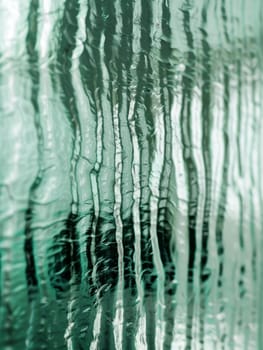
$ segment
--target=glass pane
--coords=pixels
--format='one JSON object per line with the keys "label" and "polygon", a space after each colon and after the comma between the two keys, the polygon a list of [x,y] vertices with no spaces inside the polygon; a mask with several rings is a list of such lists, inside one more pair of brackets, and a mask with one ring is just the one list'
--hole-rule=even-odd
{"label": "glass pane", "polygon": [[259,0],[63,0],[9,0],[0,2],[1,41],[0,50],[0,350],[67,349],[71,350],[92,349],[97,350],[239,349],[263,350],[263,237],[262,167],[263,163],[262,75],[263,49],[263,2]]}

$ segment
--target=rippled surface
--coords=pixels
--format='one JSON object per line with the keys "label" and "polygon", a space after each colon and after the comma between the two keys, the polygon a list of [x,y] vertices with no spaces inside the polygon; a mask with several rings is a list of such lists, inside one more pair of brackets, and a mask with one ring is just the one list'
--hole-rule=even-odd
{"label": "rippled surface", "polygon": [[0,227],[0,350],[75,349],[140,349],[206,349],[263,349],[263,279],[262,196],[263,132],[262,103],[263,3],[259,0],[203,0],[197,1],[155,0],[67,0],[63,1],[43,0],[0,1],[1,40],[0,45]]}

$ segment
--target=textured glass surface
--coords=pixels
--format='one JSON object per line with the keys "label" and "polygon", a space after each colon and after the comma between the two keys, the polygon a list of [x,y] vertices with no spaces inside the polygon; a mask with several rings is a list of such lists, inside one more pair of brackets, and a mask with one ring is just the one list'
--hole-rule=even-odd
{"label": "textured glass surface", "polygon": [[263,51],[263,0],[0,0],[0,298],[0,350],[7,350],[88,350],[124,350],[212,349],[263,350],[263,115],[262,73]]}

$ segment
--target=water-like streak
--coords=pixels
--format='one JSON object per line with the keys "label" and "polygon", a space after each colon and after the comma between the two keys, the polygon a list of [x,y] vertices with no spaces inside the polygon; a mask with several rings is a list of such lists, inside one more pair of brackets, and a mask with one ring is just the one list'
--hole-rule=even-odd
{"label": "water-like streak", "polygon": [[165,333],[163,343],[164,349],[171,347],[173,338],[174,318],[176,302],[176,284],[175,249],[175,243],[174,230],[172,224],[172,214],[175,207],[175,192],[174,165],[172,161],[172,151],[173,143],[172,134],[171,113],[173,100],[174,70],[173,64],[166,57],[171,55],[171,46],[170,41],[171,37],[170,18],[171,14],[165,1],[162,2],[162,31],[164,38],[161,42],[160,53],[159,73],[160,79],[160,103],[162,107],[164,122],[164,148],[163,153],[164,157],[160,182],[159,186],[158,217],[157,232],[160,254],[165,276],[164,286],[163,286],[165,305],[164,317],[165,323]]}
{"label": "water-like streak", "polygon": [[122,343],[124,348],[135,348],[135,339],[138,323],[137,288],[136,284],[135,259],[134,253],[135,249],[135,241],[134,218],[132,211],[134,202],[133,197],[133,193],[134,185],[132,176],[133,150],[131,131],[129,127],[128,115],[130,110],[132,89],[131,84],[131,69],[133,52],[132,47],[133,21],[133,5],[121,0],[120,5],[120,15],[122,15],[122,20],[119,41],[120,42],[119,49],[115,62],[117,75],[116,88],[119,107],[120,134],[122,149],[122,163],[121,186],[122,201],[121,208],[122,225],[123,265],[123,326]]}
{"label": "water-like streak", "polygon": [[29,63],[29,71],[32,85],[31,100],[35,112],[34,115],[34,119],[38,142],[38,173],[29,191],[29,202],[25,217],[25,247],[26,265],[27,285],[29,289],[29,295],[37,288],[38,284],[36,273],[35,261],[33,245],[33,233],[30,225],[34,210],[34,200],[35,192],[38,187],[43,176],[43,166],[42,162],[43,144],[43,134],[40,121],[38,100],[39,86],[38,57],[38,53],[36,49],[37,27],[37,21],[38,17],[37,14],[39,6],[37,1],[31,1],[28,18],[28,34],[26,39],[26,43]]}
{"label": "water-like streak", "polygon": [[[79,259],[79,254],[78,239],[76,231],[76,226],[78,217],[77,208],[78,199],[74,193],[73,187],[76,180],[76,151],[78,139],[79,128],[78,111],[76,106],[75,95],[73,88],[71,70],[72,62],[72,53],[75,45],[77,28],[77,16],[79,9],[78,3],[66,1],[64,8],[60,26],[61,37],[59,39],[59,45],[57,55],[62,102],[68,115],[67,115],[72,130],[73,140],[71,162],[71,170],[69,176],[71,177],[72,207],[65,224],[65,229],[63,229],[55,239],[58,243],[58,250],[55,243],[53,248],[57,251],[54,255],[55,263],[53,274],[55,278],[53,283],[55,288],[59,290],[68,289],[74,274],[77,281],[81,275],[81,269]],[[63,251],[59,253],[60,248]]]}
{"label": "water-like streak", "polygon": [[197,171],[192,152],[191,137],[191,128],[190,124],[191,116],[191,107],[195,74],[195,68],[196,56],[194,50],[194,39],[191,31],[190,18],[190,11],[187,9],[182,9],[183,15],[183,24],[188,47],[187,62],[182,81],[182,101],[180,114],[181,134],[182,132],[183,154],[184,160],[187,171],[187,183],[189,195],[188,214],[188,236],[189,244],[188,277],[188,289],[187,322],[187,335],[186,333],[187,340],[186,349],[191,348],[192,336],[193,308],[194,308],[193,291],[196,245],[196,217],[197,213],[196,209],[198,193]]}

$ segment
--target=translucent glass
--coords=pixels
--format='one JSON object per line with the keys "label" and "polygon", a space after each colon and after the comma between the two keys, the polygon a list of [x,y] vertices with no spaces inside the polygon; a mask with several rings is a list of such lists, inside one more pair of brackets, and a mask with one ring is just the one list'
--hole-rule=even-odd
{"label": "translucent glass", "polygon": [[0,350],[81,349],[166,350],[263,349],[263,120],[262,68],[263,56],[263,0],[0,0],[0,141]]}

